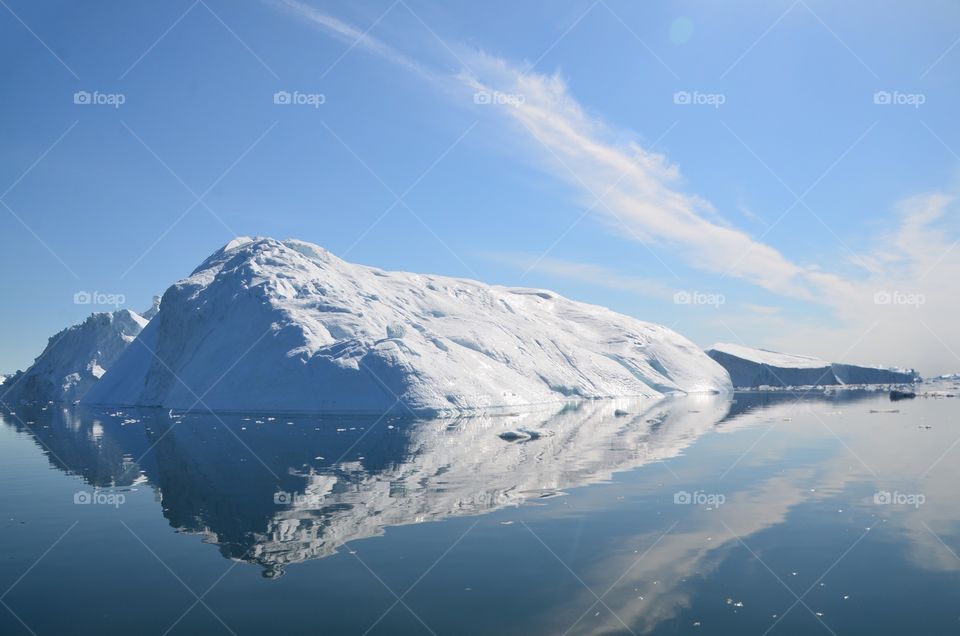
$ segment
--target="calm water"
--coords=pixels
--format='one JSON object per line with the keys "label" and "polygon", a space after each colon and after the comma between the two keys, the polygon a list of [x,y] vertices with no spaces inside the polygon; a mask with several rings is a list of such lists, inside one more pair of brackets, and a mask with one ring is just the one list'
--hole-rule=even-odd
{"label": "calm water", "polygon": [[[891,403],[884,394],[848,393],[840,397],[743,394],[648,403],[597,403],[555,412],[456,420],[234,416],[171,416],[159,411],[96,412],[52,406],[0,413],[0,634],[621,634],[954,634],[960,632],[960,557],[960,400],[921,399]],[[528,442],[504,442],[499,433],[526,427],[550,432]]]}

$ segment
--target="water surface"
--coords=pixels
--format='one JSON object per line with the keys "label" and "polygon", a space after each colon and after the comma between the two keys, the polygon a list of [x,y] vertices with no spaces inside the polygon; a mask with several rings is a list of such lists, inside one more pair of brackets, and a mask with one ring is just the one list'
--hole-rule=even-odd
{"label": "water surface", "polygon": [[[564,634],[935,634],[960,632],[960,513],[958,509],[958,400],[924,399],[891,403],[885,394],[850,391],[834,395],[742,394],[648,402],[601,402],[509,416],[430,420],[363,417],[171,415],[157,410],[94,411],[51,405],[0,412],[0,634]],[[540,430],[537,440],[505,441],[502,432]]]}

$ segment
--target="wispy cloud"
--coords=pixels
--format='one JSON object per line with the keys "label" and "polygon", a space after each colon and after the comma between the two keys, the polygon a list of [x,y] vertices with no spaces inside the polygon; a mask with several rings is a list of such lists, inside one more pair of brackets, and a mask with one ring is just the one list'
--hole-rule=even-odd
{"label": "wispy cloud", "polygon": [[520,104],[506,102],[498,107],[541,151],[543,166],[581,190],[588,201],[603,200],[594,209],[607,223],[641,242],[649,242],[671,250],[695,268],[747,280],[771,291],[815,300],[817,296],[804,268],[791,262],[772,247],[754,240],[746,233],[716,220],[716,211],[708,201],[682,191],[680,170],[660,154],[646,150],[637,142],[617,143],[618,133],[598,118],[586,112],[570,93],[565,81],[560,76],[525,73],[501,59],[478,53],[471,65],[483,78],[462,74],[460,79],[475,91],[523,96]]}
{"label": "wispy cloud", "polygon": [[348,47],[339,58],[335,59],[325,73],[332,69],[347,54],[353,49],[357,48],[380,57],[402,67],[410,72],[428,79],[437,79],[433,73],[416,61],[370,34],[376,25],[390,12],[397,3],[392,4],[379,18],[364,31],[357,28],[319,9],[298,0],[268,0],[269,4],[299,19],[310,26],[346,43]]}

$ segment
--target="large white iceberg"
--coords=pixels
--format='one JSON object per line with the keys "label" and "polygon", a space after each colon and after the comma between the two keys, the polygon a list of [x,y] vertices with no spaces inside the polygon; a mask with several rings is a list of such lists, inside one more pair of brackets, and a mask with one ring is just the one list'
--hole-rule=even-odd
{"label": "large white iceberg", "polygon": [[643,322],[600,307],[575,302],[544,290],[490,286],[475,281],[382,270],[348,263],[317,246],[299,240],[236,239],[212,255],[189,276],[166,291],[156,316],[83,401],[90,404],[134,405],[196,410],[329,412],[409,410],[420,413],[444,413],[555,402],[562,400],[728,391],[731,385],[726,371],[691,342],[665,327]]}

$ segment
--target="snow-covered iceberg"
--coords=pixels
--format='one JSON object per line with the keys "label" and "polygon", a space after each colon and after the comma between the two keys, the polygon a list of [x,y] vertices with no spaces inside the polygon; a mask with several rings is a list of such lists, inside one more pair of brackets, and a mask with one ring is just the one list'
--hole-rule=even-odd
{"label": "snow-covered iceberg", "polygon": [[441,413],[607,397],[660,397],[671,394],[729,391],[728,373],[691,342],[665,327],[636,320],[604,308],[575,302],[544,290],[490,286],[474,281],[383,270],[347,263],[319,247],[299,240],[236,239],[212,255],[188,277],[166,290],[157,315],[83,401],[89,404],[160,406],[179,410],[335,412],[409,410],[420,413]]}
{"label": "snow-covered iceberg", "polygon": [[871,367],[840,363],[833,363],[807,356],[783,353],[726,343],[718,343],[707,349],[706,353],[726,369],[730,376],[733,386],[754,388],[761,386],[783,387],[788,386],[843,385],[854,384],[900,384],[917,382],[920,378],[916,371],[909,369]]}
{"label": "snow-covered iceberg", "polygon": [[27,370],[16,373],[0,385],[0,400],[9,403],[20,401],[57,401],[72,402],[81,398],[104,374],[149,321],[138,313],[125,309],[112,312],[93,313],[82,323],[70,327],[49,338],[47,346]]}

